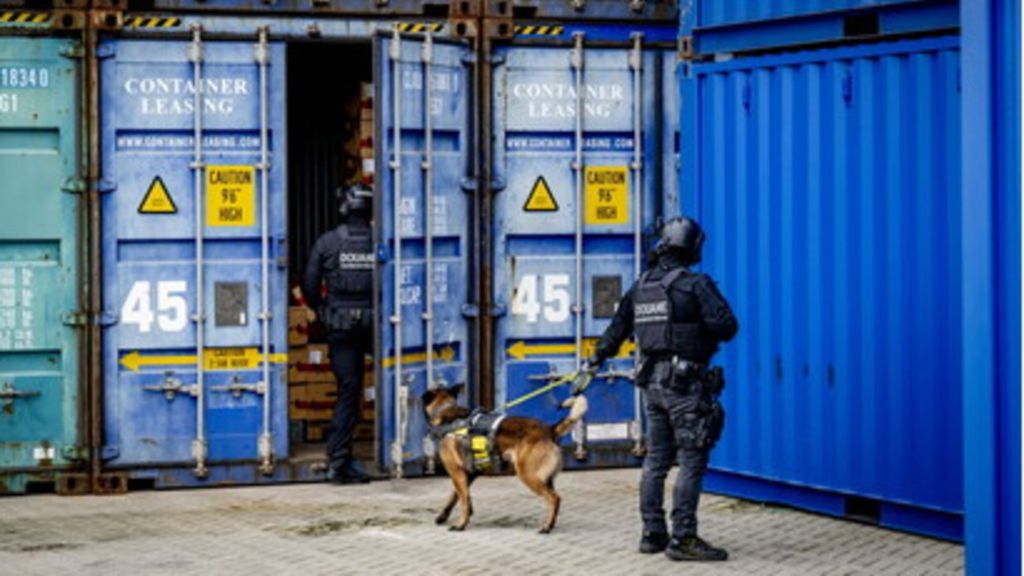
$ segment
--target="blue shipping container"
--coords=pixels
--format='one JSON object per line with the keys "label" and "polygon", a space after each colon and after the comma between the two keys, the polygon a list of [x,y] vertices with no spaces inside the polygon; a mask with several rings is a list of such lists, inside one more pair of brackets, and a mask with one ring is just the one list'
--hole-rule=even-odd
{"label": "blue shipping container", "polygon": [[[65,473],[86,455],[81,449],[83,423],[79,392],[81,327],[85,319],[78,314],[81,279],[79,261],[79,173],[78,154],[79,130],[78,97],[79,65],[71,56],[77,47],[73,41],[56,39],[0,38],[0,189],[0,493],[25,491],[27,481],[63,481]],[[65,482],[58,484],[57,491],[77,491]],[[84,477],[78,489],[88,489]]]}
{"label": "blue shipping container", "polygon": [[777,500],[838,515],[857,514],[875,518],[883,525],[960,539],[963,507],[961,410],[964,275],[959,258],[965,235],[961,234],[959,49],[957,37],[944,37],[692,65],[683,79],[683,211],[697,216],[708,232],[704,266],[733,303],[741,322],[741,336],[720,354],[730,381],[724,398],[729,419],[723,442],[713,455],[710,488],[767,500]]}
{"label": "blue shipping container", "polygon": [[[263,475],[273,475],[275,460],[288,457],[286,393],[283,365],[286,351],[286,270],[279,265],[285,232],[284,46],[246,42],[203,42],[198,36],[194,42],[110,40],[99,46],[101,61],[103,173],[114,187],[103,199],[103,268],[104,308],[113,321],[104,331],[105,414],[104,464],[111,470],[130,468],[135,478],[157,478],[165,467],[191,468],[212,481],[252,481],[256,466],[228,467],[226,463],[257,462]],[[184,482],[161,477],[161,484]]]}

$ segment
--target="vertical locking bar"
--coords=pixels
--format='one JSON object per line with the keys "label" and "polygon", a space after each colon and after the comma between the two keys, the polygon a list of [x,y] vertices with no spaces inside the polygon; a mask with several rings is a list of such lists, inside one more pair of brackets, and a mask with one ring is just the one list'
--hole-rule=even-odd
{"label": "vertical locking bar", "polygon": [[583,125],[584,103],[583,78],[583,32],[577,32],[573,34],[574,46],[571,56],[571,64],[575,73],[576,104],[575,125],[575,155],[572,167],[575,175],[576,220],[575,225],[575,301],[573,305],[573,312],[575,316],[575,364],[580,364],[582,354],[583,308],[583,221],[584,213],[583,162]]}
{"label": "vertical locking bar", "polygon": [[426,302],[423,317],[426,333],[426,370],[427,388],[434,388],[436,380],[434,374],[434,332],[433,309],[434,288],[433,269],[433,170],[433,132],[432,105],[433,93],[432,70],[432,57],[433,47],[432,34],[427,32],[422,48],[424,84],[424,112],[425,148],[423,166],[425,205],[425,266]]}
{"label": "vertical locking bar", "polygon": [[393,302],[393,313],[390,319],[393,329],[394,359],[394,399],[395,437],[392,447],[392,459],[395,466],[395,478],[403,478],[404,452],[403,399],[407,397],[402,392],[403,383],[402,338],[402,302],[401,298],[402,256],[401,209],[401,89],[401,36],[396,23],[388,55],[392,64],[392,87],[393,157],[390,163],[392,173],[394,253]]}
{"label": "vertical locking bar", "polygon": [[[634,143],[631,167],[633,177],[634,205],[634,281],[639,277],[642,271],[642,237],[644,209],[642,129],[643,121],[643,93],[642,86],[643,64],[643,33],[633,33],[633,47],[630,57],[630,65],[633,75],[633,133]],[[642,430],[642,394],[640,386],[634,386],[634,419],[631,432],[634,436],[634,453],[639,455],[643,452],[644,446]],[[633,358],[635,368],[641,365],[641,352],[638,347],[634,347]]]}
{"label": "vertical locking bar", "polygon": [[192,42],[189,49],[189,59],[193,64],[193,80],[195,88],[193,93],[194,145],[194,158],[191,166],[194,176],[195,240],[196,311],[193,319],[195,323],[196,357],[196,396],[197,400],[196,431],[192,447],[192,454],[195,461],[194,475],[205,478],[208,474],[207,463],[207,441],[205,431],[205,413],[204,364],[203,359],[205,322],[204,281],[204,194],[205,170],[202,136],[203,104],[202,64],[203,57],[202,30],[198,25],[192,27]]}
{"label": "vertical locking bar", "polygon": [[260,157],[261,215],[261,311],[259,316],[261,323],[262,375],[264,391],[262,397],[262,431],[258,441],[258,455],[260,462],[260,472],[265,475],[271,475],[274,469],[273,458],[273,439],[271,429],[271,404],[270,349],[270,322],[272,317],[270,308],[269,239],[269,173],[270,165],[268,139],[268,92],[267,71],[269,60],[268,29],[262,26],[259,30],[259,40],[255,48],[255,59],[259,66],[260,100],[260,138],[261,146]]}
{"label": "vertical locking bar", "polygon": [[[583,80],[584,64],[584,35],[581,31],[573,34],[574,45],[571,56],[571,64],[575,73],[576,104],[575,125],[575,158],[572,166],[575,176],[576,219],[575,226],[575,299],[573,310],[575,317],[575,366],[579,366],[582,358],[583,332],[583,317],[585,309],[583,305],[584,284],[583,253],[584,194],[584,181],[583,147],[584,131],[583,118],[585,113]],[[573,436],[576,440],[574,454],[577,459],[586,458],[585,439],[585,426],[582,419],[575,426]]]}

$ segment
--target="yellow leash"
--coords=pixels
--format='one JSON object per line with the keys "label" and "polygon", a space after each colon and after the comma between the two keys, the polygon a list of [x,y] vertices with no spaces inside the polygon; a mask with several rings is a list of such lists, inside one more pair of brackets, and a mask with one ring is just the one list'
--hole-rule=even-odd
{"label": "yellow leash", "polygon": [[[530,392],[505,404],[502,410],[506,410],[529,400],[561,386],[575,381],[582,376],[579,371],[576,371],[556,379],[550,383],[540,388]],[[593,378],[591,374],[582,374],[584,380],[579,389],[582,393],[590,383]]]}

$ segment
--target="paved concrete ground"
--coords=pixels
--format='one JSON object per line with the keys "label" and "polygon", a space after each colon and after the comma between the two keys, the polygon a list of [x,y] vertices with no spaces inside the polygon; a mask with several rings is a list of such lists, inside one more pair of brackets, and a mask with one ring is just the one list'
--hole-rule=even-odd
{"label": "paved concrete ground", "polygon": [[961,546],[784,509],[768,508],[723,497],[705,496],[701,507],[702,533],[711,541],[729,548],[733,559],[726,564],[697,566],[671,563],[661,555],[642,556],[634,552],[638,539],[637,486],[639,470],[610,471],[562,473],[557,484],[565,500],[558,528],[549,536],[536,533],[544,511],[542,503],[513,478],[483,478],[474,485],[475,516],[466,533],[449,532],[434,525],[432,519],[450,487],[446,478],[383,482],[357,487],[306,485],[134,493],[117,497],[84,497],[32,496],[0,499],[0,574],[20,575],[159,574],[332,575],[357,574],[448,575],[645,574],[886,575],[960,574],[964,571]]}

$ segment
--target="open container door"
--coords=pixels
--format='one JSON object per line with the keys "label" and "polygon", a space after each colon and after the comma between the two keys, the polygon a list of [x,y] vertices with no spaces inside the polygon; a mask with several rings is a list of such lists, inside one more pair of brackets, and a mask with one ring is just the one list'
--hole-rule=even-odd
{"label": "open container door", "polygon": [[191,41],[110,40],[101,45],[103,175],[113,188],[103,199],[104,307],[112,321],[104,330],[105,464],[108,470],[129,470],[130,478],[147,479],[159,486],[255,481],[274,476],[276,460],[287,457],[288,442],[284,368],[287,358],[286,272],[284,263],[284,50],[255,31],[251,42],[206,42],[197,28]]}
{"label": "open container door", "polygon": [[[29,481],[57,482],[57,492],[88,490],[86,479],[67,476],[68,466],[85,454],[79,454],[79,327],[84,319],[78,313],[79,268],[77,230],[77,158],[78,111],[77,104],[78,60],[73,58],[75,44],[66,40],[31,38],[0,38],[0,255],[0,493],[24,492]],[[76,488],[68,483],[81,480]]]}
{"label": "open container door", "polygon": [[376,119],[375,136],[376,158],[375,229],[380,263],[376,277],[377,393],[379,461],[396,476],[432,471],[434,451],[419,398],[428,387],[465,383],[469,353],[469,318],[471,295],[471,192],[465,184],[470,163],[470,102],[472,91],[465,44],[443,44],[429,38],[404,38],[397,34],[376,38],[375,51]]}
{"label": "open container door", "polygon": [[[517,405],[519,398],[575,370],[581,358],[587,357],[615,312],[619,300],[644,267],[645,237],[652,231],[661,202],[656,197],[659,138],[659,53],[644,48],[641,34],[622,47],[587,47],[585,35],[576,33],[570,46],[514,46],[498,47],[494,84],[495,176],[505,187],[495,198],[494,300],[507,313],[497,322],[496,393],[498,406],[513,403],[508,412],[553,423],[565,416],[559,403],[568,393],[567,385]],[[642,399],[639,390],[633,386],[634,345],[627,341],[616,358],[610,360],[587,391],[591,406],[584,423],[574,431],[575,456],[593,465],[636,463],[631,454],[643,453]],[[587,446],[602,447],[587,459]]]}

